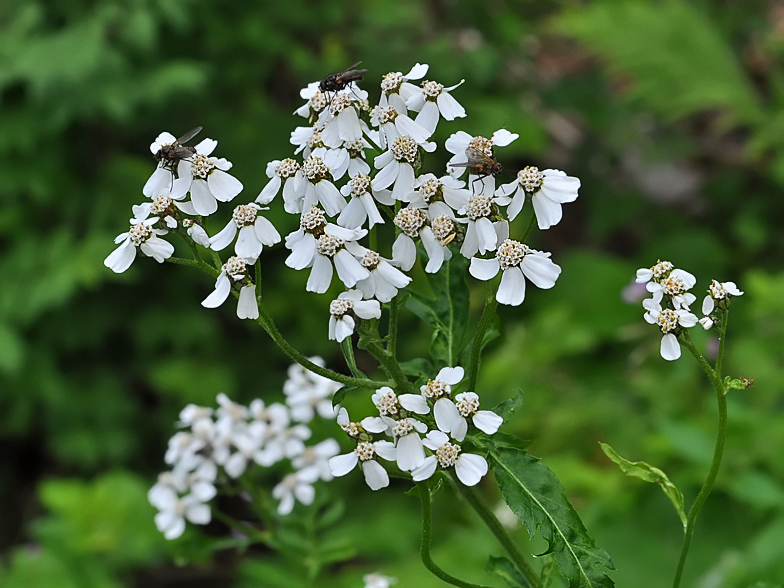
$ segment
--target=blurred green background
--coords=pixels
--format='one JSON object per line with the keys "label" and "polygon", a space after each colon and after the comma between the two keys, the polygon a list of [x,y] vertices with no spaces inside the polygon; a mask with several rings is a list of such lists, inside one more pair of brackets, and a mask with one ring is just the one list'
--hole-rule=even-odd
{"label": "blurred green background", "polygon": [[[551,292],[532,290],[522,307],[502,309],[503,338],[489,347],[479,382],[485,404],[495,404],[522,387],[527,403],[511,426],[558,475],[594,538],[613,556],[618,586],[670,586],[680,544],[680,524],[660,489],[622,476],[600,451],[598,441],[609,443],[624,456],[661,466],[692,501],[709,467],[715,430],[715,403],[707,380],[688,357],[670,364],[658,357],[659,334],[643,322],[640,304],[621,297],[636,269],[666,258],[697,275],[700,291],[713,278],[736,281],[746,294],[732,305],[728,372],[756,379],[753,388],[731,394],[728,445],[716,488],[701,515],[683,585],[698,588],[740,588],[784,582],[784,145],[784,1],[636,1],[370,0],[364,1],[30,0],[0,4],[0,530],[0,585],[13,588],[238,587],[305,585],[300,564],[259,549],[211,551],[227,530],[219,524],[167,544],[155,529],[145,493],[159,471],[177,413],[189,401],[211,406],[219,390],[244,403],[258,396],[277,399],[288,362],[259,329],[238,322],[231,304],[209,312],[198,304],[212,289],[211,280],[187,269],[140,259],[120,277],[102,265],[155,164],[147,147],[162,129],[177,135],[201,124],[246,187],[236,202],[251,201],[265,184],[265,163],[288,156],[299,87],[360,59],[370,71],[363,86],[375,101],[381,75],[429,62],[429,79],[464,85],[454,93],[470,117],[438,128],[438,141],[459,130],[488,135],[502,126],[521,135],[498,156],[513,171],[529,164],[562,169],[582,180],[580,197],[557,227],[534,237],[533,246],[551,251],[564,272]],[[378,569],[400,578],[400,586],[440,586],[418,562],[419,501],[403,494],[405,484],[371,495],[358,473],[318,489],[325,501],[351,498],[343,516],[319,540],[359,550],[351,561],[327,569],[319,586],[361,586],[360,575]],[[341,367],[338,346],[326,340],[328,296],[305,295],[306,274],[285,269],[281,246],[263,255],[265,298],[284,333],[299,349]],[[435,557],[451,574],[492,585],[482,572],[488,554],[501,554],[470,512],[446,492],[437,505]],[[411,318],[404,360],[425,352],[426,331]],[[283,235],[297,223],[276,210],[274,220]]]}

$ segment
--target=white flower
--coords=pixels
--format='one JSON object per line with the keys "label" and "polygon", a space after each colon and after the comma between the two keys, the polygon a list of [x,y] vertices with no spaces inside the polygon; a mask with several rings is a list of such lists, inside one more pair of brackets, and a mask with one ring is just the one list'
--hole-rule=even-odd
{"label": "white flower", "polygon": [[660,351],[662,357],[666,360],[670,361],[678,359],[681,354],[680,346],[675,331],[680,327],[689,328],[695,326],[698,321],[697,317],[685,309],[671,310],[673,309],[664,309],[655,301],[651,299],[647,299],[643,301],[643,306],[647,311],[643,318],[650,324],[657,324],[660,328],[663,334]]}
{"label": "white flower", "polygon": [[429,273],[434,273],[438,271],[445,260],[451,258],[451,251],[436,236],[432,228],[428,224],[428,217],[423,211],[413,206],[409,206],[400,210],[394,219],[394,223],[401,231],[393,245],[393,264],[406,271],[411,270],[416,260],[416,245],[413,238],[419,237],[421,240],[429,259],[425,271]]}
{"label": "white flower", "polygon": [[496,299],[499,303],[515,306],[520,305],[525,297],[525,278],[529,279],[533,284],[542,289],[552,288],[561,272],[561,268],[550,260],[550,254],[532,249],[526,245],[514,240],[507,239],[499,245],[494,258],[489,259],[473,258],[469,267],[469,273],[474,277],[481,280],[489,280],[496,276],[499,270],[503,272],[499,288],[496,295]]}
{"label": "white flower", "polygon": [[326,107],[328,103],[326,95],[319,90],[319,82],[312,82],[307,87],[300,90],[300,97],[308,101],[304,105],[298,108],[294,113],[306,118],[312,118],[319,115]]}
{"label": "white flower", "polygon": [[302,470],[295,473],[286,475],[280,483],[273,488],[272,493],[272,497],[280,500],[277,511],[281,515],[287,515],[292,511],[296,500],[305,505],[311,505],[315,497],[315,491],[312,485],[318,478],[318,473],[313,470]]}
{"label": "white flower", "polygon": [[233,166],[228,160],[209,156],[217,145],[216,141],[206,139],[195,146],[196,153],[187,160],[180,160],[178,167],[178,179],[174,181],[172,192],[175,201],[189,191],[191,195],[191,203],[196,214],[206,216],[215,212],[218,207],[217,201],[226,202],[230,201],[242,191],[243,187],[242,183],[226,172]]}
{"label": "white flower", "polygon": [[399,289],[404,288],[411,282],[411,278],[393,266],[389,261],[384,259],[376,252],[365,248],[354,242],[347,244],[347,248],[360,262],[362,266],[369,270],[370,274],[368,278],[358,281],[356,287],[361,291],[364,298],[369,299],[375,297],[378,301],[383,303],[390,302],[397,294]]}
{"label": "white flower", "polygon": [[335,216],[347,205],[344,197],[330,179],[331,174],[323,158],[312,153],[304,162],[301,169],[307,181],[297,186],[297,191],[293,193],[294,201],[291,207],[296,208],[297,212],[308,210],[317,204],[321,204],[328,216]]}
{"label": "white flower", "polygon": [[397,582],[396,578],[386,576],[377,573],[367,574],[362,577],[365,584],[364,588],[390,588],[391,585]]}
{"label": "white flower", "polygon": [[530,166],[518,172],[516,181],[507,184],[501,185],[496,192],[496,196],[508,197],[514,193],[509,202],[507,213],[510,221],[515,219],[522,209],[527,196],[530,195],[539,228],[545,230],[560,222],[562,215],[562,204],[575,201],[578,196],[580,182],[578,178],[568,176],[560,170],[547,169],[542,171],[535,167]]}
{"label": "white flower", "polygon": [[[341,388],[343,384],[338,383],[304,368],[298,364],[292,364],[288,371],[288,378],[284,384],[283,391],[286,397],[286,403],[290,410],[292,419],[297,422],[308,423],[314,418],[316,411],[322,418],[331,419],[336,418],[336,410],[332,405],[332,398],[337,390]],[[309,359],[323,368],[324,360],[318,357],[313,357]]]}
{"label": "white flower", "polygon": [[392,388],[386,386],[377,389],[371,398],[378,411],[381,416],[395,417],[400,413],[401,409],[423,415],[430,413],[430,408],[423,395],[407,394],[397,395]]}
{"label": "white flower", "polygon": [[497,199],[483,194],[474,194],[469,197],[464,208],[459,211],[460,214],[465,214],[467,218],[467,229],[464,241],[461,247],[460,251],[463,256],[470,259],[478,252],[482,254],[495,250],[499,242],[509,237],[508,221],[498,221],[494,222],[490,219],[498,216],[498,210],[496,204]]}
{"label": "white flower", "polygon": [[680,269],[674,269],[662,279],[655,279],[646,284],[646,289],[653,294],[653,302],[660,303],[665,295],[669,297],[672,301],[673,306],[676,310],[682,308],[688,310],[690,306],[696,299],[694,295],[688,292],[696,283],[696,278],[690,273]]}
{"label": "white flower", "polygon": [[[162,160],[145,184],[142,191],[144,195],[150,198],[154,198],[162,193],[167,193],[171,190],[174,178],[172,170],[167,161]],[[177,142],[177,138],[170,133],[162,131],[150,146],[151,153],[157,157],[159,152],[165,147],[168,147]],[[212,141],[208,139],[204,141]]]}
{"label": "white flower", "polygon": [[152,228],[154,224],[158,222],[158,217],[140,219],[132,219],[129,231],[118,236],[115,240],[115,244],[120,244],[104,261],[104,265],[117,273],[122,273],[129,268],[136,256],[137,249],[140,249],[143,254],[154,259],[161,264],[174,253],[174,247],[159,236],[166,234],[168,230]]}
{"label": "white flower", "polygon": [[708,315],[713,312],[717,302],[723,301],[728,299],[732,296],[742,296],[744,292],[740,291],[734,282],[725,282],[721,283],[716,280],[712,280],[711,285],[708,291],[708,295],[704,298],[702,306],[702,311],[704,315]]}
{"label": "white flower", "polygon": [[421,146],[426,152],[434,152],[436,144],[428,141],[432,133],[414,121],[403,112],[398,111],[394,106],[378,106],[371,111],[371,123],[379,128],[378,141],[381,148],[385,149],[393,144],[396,139],[402,136],[408,136],[417,144]]}
{"label": "white flower", "polygon": [[[324,156],[324,160],[332,175],[334,180],[339,180],[348,172],[349,177],[353,177],[358,174],[368,175],[371,170],[370,165],[365,161],[366,156],[364,150],[372,148],[371,144],[363,138],[356,141],[345,141],[341,147],[329,149]],[[361,127],[365,128],[367,124],[360,120]]]}
{"label": "white flower", "polygon": [[362,292],[355,290],[341,293],[330,305],[329,339],[341,342],[352,335],[355,325],[354,317],[365,319],[380,318],[381,314],[380,303],[376,300],[362,300]]}
{"label": "white flower", "polygon": [[204,460],[195,471],[189,472],[183,468],[176,468],[172,471],[159,474],[157,483],[148,491],[148,501],[154,506],[161,508],[168,500],[168,491],[173,490],[180,494],[183,494],[190,491],[199,501],[206,502],[212,499],[217,493],[214,483],[217,476],[217,466],[213,461]]}
{"label": "white flower", "polygon": [[333,476],[339,477],[347,474],[355,468],[357,463],[361,464],[366,483],[373,490],[378,490],[389,485],[389,478],[386,471],[374,458],[378,456],[393,462],[396,458],[396,450],[393,443],[384,440],[372,442],[360,441],[355,450],[347,454],[339,455],[329,459],[329,466]]}
{"label": "white flower", "polygon": [[288,158],[283,160],[276,160],[267,164],[266,173],[270,180],[257,197],[256,202],[263,205],[268,204],[278,193],[282,184],[283,190],[284,209],[291,214],[301,212],[301,206],[298,208],[296,195],[304,190],[305,177],[298,162],[293,159]]}
{"label": "white flower", "polygon": [[636,271],[636,283],[646,283],[652,281],[650,280],[660,281],[668,276],[670,272],[674,269],[674,265],[668,261],[658,261],[657,264],[650,268],[641,268]]}
{"label": "white flower", "polygon": [[430,65],[418,63],[405,75],[400,72],[391,72],[383,76],[381,84],[382,93],[379,102],[379,106],[383,106],[392,105],[400,114],[405,114],[407,110],[407,102],[421,92],[421,89],[410,83],[410,80],[418,80],[423,78],[427,73]]}
{"label": "white flower", "polygon": [[[352,229],[361,228],[368,220],[368,228],[372,228],[376,224],[383,224],[384,220],[378,210],[371,188],[371,178],[367,175],[358,172],[341,190],[342,195],[352,198],[337,218],[337,225]],[[385,204],[395,204],[393,199],[384,195]],[[387,190],[379,190],[379,193],[385,193]]]}
{"label": "white flower", "polygon": [[423,442],[425,446],[433,451],[434,455],[428,456],[420,467],[411,472],[414,481],[421,481],[431,477],[439,465],[445,469],[453,466],[459,480],[467,486],[475,486],[488,471],[488,465],[484,457],[476,454],[462,453],[462,449],[459,445],[450,443],[447,435],[440,430],[432,430],[427,435]]}
{"label": "white flower", "polygon": [[328,110],[323,112],[319,118],[319,122],[323,125],[320,132],[323,143],[329,148],[337,148],[344,142],[362,141],[363,129],[359,116],[360,105],[355,104],[356,98],[350,93],[342,92],[335,95],[330,102]]}
{"label": "white flower", "polygon": [[419,112],[414,122],[421,125],[432,133],[435,132],[439,117],[439,113],[445,120],[449,121],[466,116],[465,109],[451,96],[450,92],[460,86],[466,80],[462,80],[458,84],[446,88],[438,82],[428,81],[422,83],[422,87],[417,89],[417,93],[406,101],[406,105],[409,109]]}
{"label": "white flower", "polygon": [[[220,273],[216,281],[214,291],[202,302],[202,306],[209,308],[216,308],[224,302],[231,292],[232,280],[236,282],[244,281],[247,276],[247,262],[241,258],[232,255],[222,266]],[[258,305],[255,292],[255,285],[251,283],[240,287],[237,317],[243,319],[255,319],[259,317]]]}
{"label": "white flower", "polygon": [[330,481],[333,477],[327,461],[340,453],[340,448],[338,443],[335,439],[329,438],[311,447],[306,447],[302,453],[292,459],[292,466],[298,470],[302,471],[315,472],[316,478],[325,481]]}
{"label": "white flower", "polygon": [[389,427],[388,431],[393,437],[395,441],[397,466],[403,471],[410,471],[421,466],[425,459],[424,449],[420,435],[426,433],[428,429],[427,424],[412,418],[401,418],[396,420],[389,417],[380,417]]}
{"label": "white flower", "polygon": [[[480,136],[473,137],[464,131],[460,131],[450,136],[444,145],[448,151],[454,154],[447,164],[447,172],[454,177],[460,177],[465,171],[466,167],[451,167],[455,164],[464,163],[468,161],[466,150],[470,147],[492,158],[494,154],[494,147],[500,147],[508,145],[519,137],[517,133],[512,133],[505,129],[498,129],[490,139]],[[492,195],[495,190],[495,178],[491,175],[481,178],[477,176],[469,175],[469,182],[474,193]],[[481,190],[476,191],[474,186],[481,182]]]}
{"label": "white flower", "polygon": [[261,208],[258,204],[253,203],[238,206],[233,210],[232,218],[222,231],[210,238],[210,245],[213,250],[220,251],[224,249],[232,242],[239,231],[239,237],[235,245],[235,256],[254,262],[259,256],[264,246],[271,246],[281,241],[281,237],[270,221],[259,214]]}
{"label": "white flower", "polygon": [[447,175],[437,179],[434,174],[427,173],[420,176],[414,181],[416,190],[413,194],[410,201],[412,206],[419,208],[428,208],[436,203],[444,202],[455,211],[464,209],[471,194],[469,190],[464,188],[465,182]]}
{"label": "white flower", "polygon": [[290,138],[290,143],[296,146],[295,155],[301,152],[304,160],[313,155],[324,158],[328,150],[321,137],[320,131],[323,129],[323,125],[318,121],[314,126],[306,127],[297,127],[292,132]]}
{"label": "white flower", "polygon": [[437,402],[438,409],[434,413],[439,430],[450,434],[456,441],[463,441],[466,435],[468,427],[468,418],[470,418],[475,426],[486,434],[494,434],[503,423],[503,418],[491,411],[483,410],[478,410],[479,404],[479,396],[474,392],[466,392],[456,395],[455,402],[445,397]]}
{"label": "white flower", "polygon": [[185,529],[185,519],[195,524],[206,525],[211,521],[211,512],[209,506],[192,494],[179,498],[174,490],[169,488],[157,493],[155,506],[159,509],[159,513],[155,515],[155,523],[159,531],[163,532],[166,539],[171,540],[180,537]]}
{"label": "white flower", "polygon": [[186,218],[181,222],[187,231],[187,233],[193,241],[206,248],[210,248],[211,246],[210,239],[207,233],[203,227],[192,219]]}
{"label": "white flower", "polygon": [[385,189],[394,184],[391,196],[393,200],[402,201],[410,201],[414,189],[415,169],[419,161],[418,143],[409,135],[403,135],[392,140],[389,150],[375,158],[374,166],[380,170],[372,180],[373,191]]}

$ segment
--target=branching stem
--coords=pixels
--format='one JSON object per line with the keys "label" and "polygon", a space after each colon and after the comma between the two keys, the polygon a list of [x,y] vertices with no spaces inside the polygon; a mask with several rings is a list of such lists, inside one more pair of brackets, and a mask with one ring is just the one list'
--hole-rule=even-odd
{"label": "branching stem", "polygon": [[472,343],[470,361],[468,368],[468,391],[475,391],[481,357],[482,348],[485,335],[492,322],[495,315],[498,304],[496,297],[497,287],[486,281],[486,296],[485,303]]}

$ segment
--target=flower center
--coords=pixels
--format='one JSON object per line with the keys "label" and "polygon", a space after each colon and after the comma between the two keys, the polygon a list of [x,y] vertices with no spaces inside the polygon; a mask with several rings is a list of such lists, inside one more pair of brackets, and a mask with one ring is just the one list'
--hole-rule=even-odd
{"label": "flower center", "polygon": [[395,425],[393,428],[393,435],[396,437],[402,437],[407,435],[411,433],[414,429],[413,425],[410,421],[410,419],[403,419],[396,421]]}
{"label": "flower center", "polygon": [[375,454],[375,450],[371,442],[362,442],[357,445],[355,452],[358,456],[361,461],[367,461],[373,458]]}
{"label": "flower center", "polygon": [[393,106],[387,106],[383,107],[376,107],[376,111],[375,113],[379,123],[381,125],[392,122],[395,120],[398,114]]}
{"label": "flower center", "polygon": [[197,154],[193,156],[192,171],[193,176],[204,179],[211,173],[215,166],[207,157],[201,154]]}
{"label": "flower center", "polygon": [[678,323],[678,316],[673,310],[669,309],[665,309],[661,311],[661,312],[657,320],[657,322],[661,329],[663,333],[667,333],[673,330],[677,327]]}
{"label": "flower center", "polygon": [[406,135],[395,138],[390,148],[391,151],[396,160],[413,164],[416,162],[418,155],[418,146],[415,140],[410,135]]}
{"label": "flower center", "polygon": [[492,213],[492,198],[493,197],[481,194],[473,194],[468,200],[466,207],[466,213],[469,219],[474,221],[480,218],[487,217]]}
{"label": "flower center", "polygon": [[320,147],[324,146],[319,132],[314,132],[307,140],[305,144],[312,151]]}
{"label": "flower center", "polygon": [[501,243],[496,252],[496,258],[499,262],[502,270],[506,270],[510,267],[514,267],[519,266],[525,255],[530,252],[530,248],[526,245],[511,239],[506,239]]}
{"label": "flower center", "polygon": [[485,156],[492,158],[493,156],[493,145],[492,141],[484,137],[480,136],[475,136],[468,142],[467,148],[475,149],[485,154]]}
{"label": "flower center", "polygon": [[164,216],[170,212],[173,203],[171,197],[164,195],[162,195],[155,198],[152,203],[151,209],[151,213],[157,216]]}
{"label": "flower center", "polygon": [[300,167],[299,163],[295,160],[291,158],[287,158],[282,160],[275,169],[275,173],[280,177],[284,179],[289,178],[293,176],[299,171]]}
{"label": "flower center", "polygon": [[352,159],[362,158],[364,154],[364,146],[361,140],[353,140],[355,141],[346,142],[344,146],[347,151]]}
{"label": "flower center", "polygon": [[432,230],[436,238],[445,246],[454,239],[456,232],[456,227],[454,221],[446,215],[441,215],[443,216],[436,217],[431,223]]}
{"label": "flower center", "polygon": [[328,168],[322,159],[318,156],[310,155],[304,162],[302,166],[302,171],[311,183],[318,183],[326,177],[328,173]]}
{"label": "flower center", "polygon": [[442,397],[450,396],[451,392],[451,386],[448,384],[440,380],[429,380],[427,384],[423,386],[421,390],[424,396],[432,401],[434,401]]}
{"label": "flower center", "polygon": [[381,84],[381,89],[388,94],[393,93],[398,91],[404,80],[403,76],[401,72],[391,72],[383,76]]}
{"label": "flower center", "polygon": [[355,422],[350,422],[339,425],[350,437],[355,437],[359,436],[360,432],[359,424]]}
{"label": "flower center", "polygon": [[424,200],[429,203],[440,199],[441,193],[441,182],[437,179],[431,179],[426,181],[420,186],[418,191]]}
{"label": "flower center", "polygon": [[150,226],[143,222],[133,225],[129,228],[129,238],[134,245],[138,247],[153,236],[153,230]]}
{"label": "flower center", "polygon": [[728,293],[726,289],[716,280],[712,280],[709,292],[712,298],[716,300],[721,300],[725,298]]}
{"label": "flower center", "polygon": [[369,176],[360,172],[353,176],[349,182],[350,190],[352,196],[358,197],[368,192],[371,185],[371,180]]}
{"label": "flower center", "polygon": [[246,262],[242,258],[235,256],[231,256],[222,267],[222,271],[232,278],[236,281],[242,280],[246,273]]}
{"label": "flower center", "polygon": [[381,394],[374,402],[381,416],[394,415],[398,413],[398,402],[396,394],[393,391],[389,390]]}
{"label": "flower center", "polygon": [[653,275],[656,280],[660,280],[670,273],[674,267],[672,263],[668,261],[659,261],[656,265],[651,268]]}
{"label": "flower center", "polygon": [[458,410],[463,417],[467,417],[471,416],[477,412],[479,405],[479,399],[473,396],[464,397],[459,400],[457,400],[455,404]]}
{"label": "flower center", "polygon": [[445,468],[453,466],[457,460],[461,451],[461,447],[447,442],[436,450],[435,453],[437,459],[440,465]]}
{"label": "flower center", "polygon": [[257,217],[257,208],[251,205],[239,205],[233,210],[232,218],[238,228],[254,225]]}
{"label": "flower center", "polygon": [[326,217],[324,211],[315,206],[302,214],[300,221],[300,227],[305,231],[313,234],[321,231],[327,224]]}
{"label": "flower center", "polygon": [[431,101],[435,101],[442,92],[444,88],[442,84],[432,81],[425,81],[422,85],[424,95],[426,99]]}
{"label": "flower center", "polygon": [[320,112],[324,109],[327,104],[327,100],[325,96],[321,91],[317,91],[309,100],[310,108],[316,112]]}
{"label": "flower center", "polygon": [[544,178],[544,174],[535,166],[529,166],[518,172],[518,180],[521,186],[528,192],[533,192],[537,190],[541,187]]}
{"label": "flower center", "polygon": [[325,233],[319,237],[316,244],[317,251],[322,255],[332,258],[343,247],[344,243],[342,239],[334,237]]}
{"label": "flower center", "polygon": [[424,226],[427,219],[425,213],[418,209],[408,207],[400,210],[394,220],[394,224],[400,228],[403,233],[410,237],[416,237]]}
{"label": "flower center", "polygon": [[675,296],[680,294],[688,290],[688,289],[682,279],[671,275],[661,284],[665,293],[671,296]]}
{"label": "flower center", "polygon": [[352,102],[350,97],[345,94],[338,94],[332,101],[330,107],[330,111],[334,117],[346,108],[351,106]]}
{"label": "flower center", "polygon": [[361,262],[361,265],[369,270],[375,270],[379,264],[381,259],[380,255],[374,251],[367,251],[364,256]]}
{"label": "flower center", "polygon": [[351,310],[353,307],[353,301],[343,298],[339,298],[334,300],[330,304],[330,313],[334,316],[341,317]]}

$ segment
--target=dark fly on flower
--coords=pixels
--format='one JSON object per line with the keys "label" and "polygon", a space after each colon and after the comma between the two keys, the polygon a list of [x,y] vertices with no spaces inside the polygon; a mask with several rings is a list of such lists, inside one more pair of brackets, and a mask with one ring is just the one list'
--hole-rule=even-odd
{"label": "dark fly on flower", "polygon": [[203,127],[198,126],[177,139],[171,144],[162,146],[161,148],[154,156],[157,162],[163,167],[172,170],[179,161],[190,157],[196,153],[195,147],[184,145],[200,132]]}
{"label": "dark fly on flower", "polygon": [[363,63],[360,61],[339,72],[330,74],[323,79],[319,84],[319,90],[324,93],[329,92],[337,92],[347,87],[352,82],[358,82],[363,80],[363,75],[369,71],[366,69],[352,69]]}
{"label": "dark fly on flower", "polygon": [[448,165],[451,167],[464,167],[469,169],[469,173],[476,176],[475,182],[485,177],[497,175],[503,171],[501,164],[485,154],[483,151],[469,146],[465,151],[467,162],[461,163],[453,163]]}

